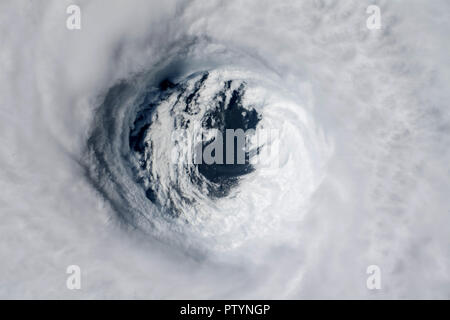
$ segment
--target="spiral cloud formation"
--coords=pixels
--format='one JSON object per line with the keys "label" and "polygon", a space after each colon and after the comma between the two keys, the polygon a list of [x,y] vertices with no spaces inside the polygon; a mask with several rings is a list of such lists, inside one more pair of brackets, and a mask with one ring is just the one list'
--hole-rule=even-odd
{"label": "spiral cloud formation", "polygon": [[[450,113],[449,8],[448,1],[316,0],[294,1],[140,1],[48,1],[3,1],[0,5],[0,31],[2,42],[0,61],[1,161],[0,232],[0,298],[239,298],[256,299],[349,298],[378,299],[413,298],[450,298],[450,197]],[[73,264],[81,269],[81,290],[68,290],[66,269]],[[67,8],[75,3],[80,9],[80,28],[67,28]],[[367,284],[369,266],[376,266],[381,276],[381,287],[374,290]],[[381,25],[374,29],[369,26],[370,5],[380,9]]]}

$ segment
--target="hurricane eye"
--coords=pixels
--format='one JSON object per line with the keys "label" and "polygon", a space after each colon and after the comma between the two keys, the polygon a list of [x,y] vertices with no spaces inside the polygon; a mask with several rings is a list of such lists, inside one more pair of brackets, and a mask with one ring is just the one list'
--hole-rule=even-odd
{"label": "hurricane eye", "polygon": [[[143,231],[180,243],[201,241],[198,246],[229,248],[248,239],[261,236],[263,232],[257,230],[270,230],[278,218],[271,213],[270,207],[277,203],[290,203],[301,206],[313,192],[321,176],[315,165],[323,160],[321,152],[327,148],[326,143],[316,135],[317,130],[306,112],[298,102],[280,95],[276,83],[267,81],[267,76],[237,67],[223,66],[163,76],[166,72],[152,70],[120,83],[109,90],[97,114],[98,120],[89,143],[91,161],[101,163],[102,174],[90,175],[112,202],[121,220]],[[285,191],[282,186],[287,179],[294,179],[293,190]],[[283,145],[293,139],[301,143],[299,148],[287,148]],[[242,233],[243,228],[256,231]],[[270,196],[273,203],[263,201]]]}
{"label": "hurricane eye", "polygon": [[[254,135],[262,116],[252,106],[244,104],[246,85],[245,81],[211,79],[209,72],[205,71],[190,75],[176,83],[166,78],[156,86],[145,92],[129,134],[130,160],[137,159],[138,166],[134,167],[135,178],[145,191],[146,197],[164,213],[172,217],[183,216],[183,207],[195,205],[199,200],[192,192],[193,187],[211,199],[228,196],[232,188],[237,187],[242,177],[256,170],[250,162],[251,158],[258,154],[260,147],[250,145],[250,139]],[[161,139],[159,132],[170,132],[171,140]],[[180,181],[190,188],[186,190],[180,187]],[[172,157],[174,152],[182,156]],[[167,181],[164,177],[171,177]]]}

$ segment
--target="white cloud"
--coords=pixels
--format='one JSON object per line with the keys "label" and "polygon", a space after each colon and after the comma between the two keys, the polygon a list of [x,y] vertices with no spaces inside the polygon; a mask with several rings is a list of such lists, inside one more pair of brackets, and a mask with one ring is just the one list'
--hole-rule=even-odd
{"label": "white cloud", "polygon": [[[449,298],[450,237],[448,231],[450,206],[449,191],[450,130],[448,109],[450,70],[448,55],[449,4],[445,1],[374,1],[381,8],[382,26],[381,30],[367,30],[367,1],[295,1],[282,3],[271,1],[136,1],[76,1],[82,11],[82,30],[69,31],[66,27],[66,8],[71,1],[5,1],[0,4],[0,136],[2,144],[0,151],[0,298]],[[288,203],[277,212],[286,231],[258,244],[250,242],[224,258],[193,259],[179,248],[157,243],[142,235],[118,226],[111,208],[86,180],[80,161],[92,124],[93,114],[106,90],[119,80],[151,68],[169,52],[180,48],[193,39],[197,39],[189,55],[200,58],[207,53],[229,50],[221,56],[222,62],[253,70],[264,67],[279,75],[287,91],[310,100],[305,106],[334,147],[334,153],[328,161],[322,184],[310,202],[309,212],[301,222],[283,221],[283,211],[293,209]],[[373,264],[381,267],[383,289],[374,293],[366,289],[366,267]],[[66,267],[73,264],[80,265],[82,272],[82,291],[71,291],[66,288]]]}

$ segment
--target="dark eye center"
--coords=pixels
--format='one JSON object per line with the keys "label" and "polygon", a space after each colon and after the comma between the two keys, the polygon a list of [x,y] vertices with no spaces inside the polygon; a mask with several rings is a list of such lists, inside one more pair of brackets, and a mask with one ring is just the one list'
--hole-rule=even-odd
{"label": "dark eye center", "polygon": [[[198,164],[198,170],[204,177],[213,183],[210,191],[213,197],[222,197],[227,195],[231,187],[237,183],[238,177],[252,172],[254,168],[249,162],[251,154],[248,150],[241,150],[245,145],[242,140],[248,138],[245,133],[250,129],[255,129],[261,118],[254,108],[248,109],[243,107],[242,99],[245,92],[245,84],[241,84],[237,89],[231,90],[232,80],[225,83],[223,90],[216,97],[213,101],[213,106],[202,119],[203,127],[207,129],[217,129],[221,138],[218,146],[222,151],[218,161],[211,164],[204,163]],[[215,141],[203,142],[203,151],[209,145]],[[244,161],[238,157],[241,153]],[[232,96],[227,100],[227,95]]]}

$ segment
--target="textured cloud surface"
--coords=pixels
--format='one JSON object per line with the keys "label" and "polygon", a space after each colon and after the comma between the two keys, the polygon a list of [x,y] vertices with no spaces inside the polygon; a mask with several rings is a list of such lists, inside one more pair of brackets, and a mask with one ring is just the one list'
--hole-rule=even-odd
{"label": "textured cloud surface", "polygon": [[[312,1],[118,1],[75,1],[81,8],[81,30],[66,29],[66,8],[72,1],[3,1],[0,5],[0,236],[0,298],[257,298],[280,299],[317,298],[450,298],[450,109],[449,1]],[[95,170],[86,159],[87,142],[101,121],[98,111],[108,90],[121,81],[128,81],[156,69],[168,59],[181,59],[186,72],[214,68],[221,78],[237,77],[250,83],[246,102],[264,105],[263,120],[284,128],[279,154],[283,165],[279,172],[256,173],[242,183],[235,196],[216,204],[217,217],[184,234],[183,245],[164,240],[172,237],[172,228],[158,229],[165,235],[153,237],[117,220],[117,200],[110,201],[108,182],[90,180],[86,171]],[[82,290],[66,289],[66,266],[79,265],[82,271]],[[382,273],[382,290],[366,289],[366,267],[378,264]],[[381,8],[382,29],[368,30],[366,8],[373,3]],[[126,199],[143,200],[130,186]],[[114,108],[111,118],[122,121],[127,116]],[[191,248],[201,245],[201,255]]]}

